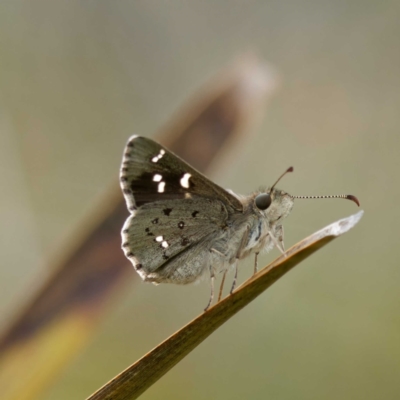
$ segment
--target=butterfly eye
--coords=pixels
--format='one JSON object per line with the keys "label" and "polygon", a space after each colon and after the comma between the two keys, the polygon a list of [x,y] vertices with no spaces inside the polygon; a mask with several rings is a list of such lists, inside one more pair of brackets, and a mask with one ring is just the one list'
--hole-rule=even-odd
{"label": "butterfly eye", "polygon": [[270,194],[266,193],[262,193],[264,194],[259,194],[255,199],[255,204],[258,209],[262,210],[266,210],[271,204],[271,198]]}

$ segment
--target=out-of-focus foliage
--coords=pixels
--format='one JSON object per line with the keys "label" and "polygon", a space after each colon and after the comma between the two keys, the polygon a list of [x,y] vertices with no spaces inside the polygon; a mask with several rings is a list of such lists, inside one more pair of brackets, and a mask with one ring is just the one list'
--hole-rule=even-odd
{"label": "out-of-focus foliage", "polygon": [[[121,227],[128,215],[125,201],[117,185],[113,185],[107,198],[93,214],[91,222],[87,219],[80,224],[87,235],[75,234],[76,246],[70,249],[68,256],[57,265],[49,276],[45,276],[35,294],[27,297],[19,315],[6,326],[0,336],[0,384],[3,400],[36,400],[57,377],[60,372],[83,347],[98,329],[99,322],[107,317],[111,300],[125,292],[129,283],[140,282],[139,276],[135,273],[121,250]],[[265,100],[274,93],[278,80],[272,70],[252,57],[247,56],[227,68],[203,86],[202,90],[185,104],[173,120],[168,123],[157,136],[158,141],[203,172],[229,153],[240,148],[244,140],[250,140],[249,127],[265,104]],[[64,247],[69,247],[68,240]]]}

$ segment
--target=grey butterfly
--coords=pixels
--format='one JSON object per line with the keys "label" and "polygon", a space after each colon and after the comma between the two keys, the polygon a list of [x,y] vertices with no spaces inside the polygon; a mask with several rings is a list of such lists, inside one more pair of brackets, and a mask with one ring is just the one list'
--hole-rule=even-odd
{"label": "grey butterfly", "polygon": [[[314,198],[318,196],[293,196],[274,187],[282,175],[272,187],[257,191],[247,196],[240,196],[222,188],[208,179],[177,156],[153,140],[138,136],[132,136],[127,143],[123,158],[120,174],[120,182],[130,215],[122,228],[122,247],[126,257],[131,261],[135,269],[144,281],[155,283],[165,283],[188,284],[208,275],[211,279],[211,295],[206,310],[211,305],[214,293],[214,280],[217,273],[224,272],[223,282],[228,269],[234,266],[235,274],[231,294],[235,286],[237,277],[238,261],[252,253],[255,254],[254,272],[257,272],[257,257],[260,251],[269,250],[275,246],[284,254],[284,249],[282,220],[291,212],[295,198]],[[320,196],[321,197],[337,197],[350,199],[358,204],[358,200],[352,195]],[[222,292],[222,282],[218,301]],[[290,167],[285,173],[294,170]]]}

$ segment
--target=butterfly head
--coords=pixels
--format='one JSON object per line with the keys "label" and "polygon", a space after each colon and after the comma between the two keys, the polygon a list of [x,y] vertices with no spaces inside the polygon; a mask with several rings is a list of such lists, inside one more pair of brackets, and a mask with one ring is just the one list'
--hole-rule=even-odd
{"label": "butterfly head", "polygon": [[273,185],[264,192],[259,193],[255,195],[254,201],[254,205],[257,210],[263,212],[268,219],[271,223],[277,222],[277,221],[286,217],[291,211],[293,207],[293,197],[287,193],[281,190],[275,188],[276,184],[279,182],[282,177],[288,173],[293,171],[293,167],[290,167],[277,179]]}
{"label": "butterfly head", "polygon": [[266,192],[262,192],[257,194],[254,199],[254,205],[256,209],[260,211],[267,216],[270,222],[275,222],[284,218],[290,213],[293,207],[294,202],[292,196],[285,192],[281,190],[274,188],[269,188]]}
{"label": "butterfly head", "polygon": [[254,205],[255,209],[265,214],[271,223],[277,222],[279,220],[286,217],[291,211],[293,207],[294,199],[341,198],[350,200],[354,202],[359,206],[360,205],[358,199],[352,195],[339,195],[317,196],[292,196],[281,190],[275,188],[276,185],[280,180],[284,176],[288,173],[293,171],[293,167],[289,167],[277,180],[273,185],[264,192],[257,193],[254,198]]}

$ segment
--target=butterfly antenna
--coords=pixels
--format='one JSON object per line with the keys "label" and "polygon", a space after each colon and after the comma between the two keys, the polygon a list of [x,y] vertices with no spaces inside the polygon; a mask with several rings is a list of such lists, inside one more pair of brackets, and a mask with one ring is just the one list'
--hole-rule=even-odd
{"label": "butterfly antenna", "polygon": [[289,167],[276,181],[272,186],[269,191],[269,192],[273,192],[272,191],[276,185],[287,173],[295,171],[293,167]]}
{"label": "butterfly antenna", "polygon": [[353,201],[354,202],[359,206],[360,206],[359,200],[353,195],[346,195],[342,194],[344,195],[333,195],[313,196],[291,196],[292,198],[301,199],[317,199],[336,198],[341,198]]}

